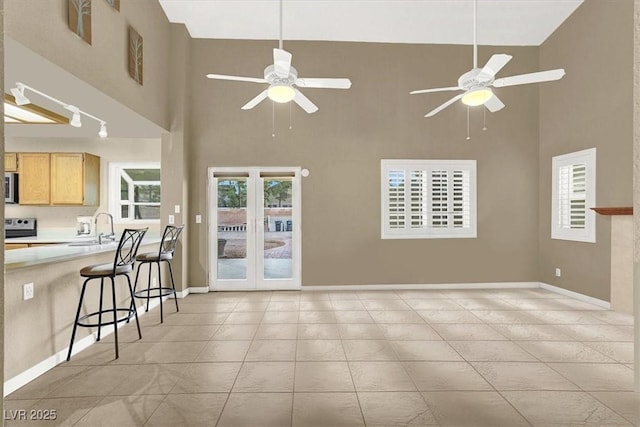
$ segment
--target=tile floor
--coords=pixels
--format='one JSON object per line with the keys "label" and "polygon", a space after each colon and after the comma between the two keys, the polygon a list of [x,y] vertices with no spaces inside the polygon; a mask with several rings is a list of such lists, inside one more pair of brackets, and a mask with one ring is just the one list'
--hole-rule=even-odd
{"label": "tile floor", "polygon": [[617,426],[640,425],[640,394],[633,392],[633,318],[540,289],[500,290],[212,293],[191,295],[180,301],[180,313],[166,303],[165,323],[160,325],[157,309],[141,317],[144,338],[138,341],[133,324],[122,328],[120,358],[114,361],[112,336],[94,345],[8,396],[5,402],[5,424],[24,426],[30,422],[6,419],[17,410],[56,410],[56,421],[31,421],[32,425],[119,426],[424,426],[539,426],[568,425]]}

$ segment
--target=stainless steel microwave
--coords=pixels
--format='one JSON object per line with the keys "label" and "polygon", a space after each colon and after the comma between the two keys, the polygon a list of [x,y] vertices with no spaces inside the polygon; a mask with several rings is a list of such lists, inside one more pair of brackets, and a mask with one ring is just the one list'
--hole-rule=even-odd
{"label": "stainless steel microwave", "polygon": [[5,203],[11,204],[15,204],[19,202],[18,191],[18,173],[5,173]]}

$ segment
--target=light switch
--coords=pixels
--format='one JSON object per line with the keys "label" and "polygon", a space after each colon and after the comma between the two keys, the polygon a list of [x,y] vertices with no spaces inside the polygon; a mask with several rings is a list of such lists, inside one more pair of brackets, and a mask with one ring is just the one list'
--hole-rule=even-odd
{"label": "light switch", "polygon": [[180,212],[180,205],[175,205],[174,208],[174,213],[179,214]]}
{"label": "light switch", "polygon": [[199,214],[195,216],[195,222],[198,223],[198,224],[202,222],[202,219],[201,214],[200,216]]}
{"label": "light switch", "polygon": [[173,215],[169,215],[168,218],[168,222],[170,225],[175,224],[175,216]]}

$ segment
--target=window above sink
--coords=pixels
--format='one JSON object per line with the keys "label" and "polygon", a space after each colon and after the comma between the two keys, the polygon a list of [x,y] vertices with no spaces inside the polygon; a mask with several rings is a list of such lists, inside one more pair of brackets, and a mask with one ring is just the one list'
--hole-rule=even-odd
{"label": "window above sink", "polygon": [[109,212],[113,215],[115,223],[160,223],[160,193],[161,187],[159,162],[123,162],[123,163],[109,163]]}

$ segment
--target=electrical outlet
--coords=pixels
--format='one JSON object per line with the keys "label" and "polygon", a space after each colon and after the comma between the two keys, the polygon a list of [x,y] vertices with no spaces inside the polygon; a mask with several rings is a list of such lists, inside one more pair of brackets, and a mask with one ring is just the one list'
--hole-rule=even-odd
{"label": "electrical outlet", "polygon": [[200,215],[196,215],[195,218],[195,222],[198,223],[198,224],[202,222],[202,216]]}
{"label": "electrical outlet", "polygon": [[557,277],[561,277],[561,270],[560,268],[556,268],[555,271],[555,276]]}
{"label": "electrical outlet", "polygon": [[175,205],[174,208],[174,213],[179,214],[180,212],[180,205]]}
{"label": "electrical outlet", "polygon": [[168,218],[168,224],[173,225],[171,224],[175,224],[175,216],[173,215],[169,215]]}
{"label": "electrical outlet", "polygon": [[33,298],[34,296],[34,283],[28,283],[23,285],[23,300],[28,300]]}

